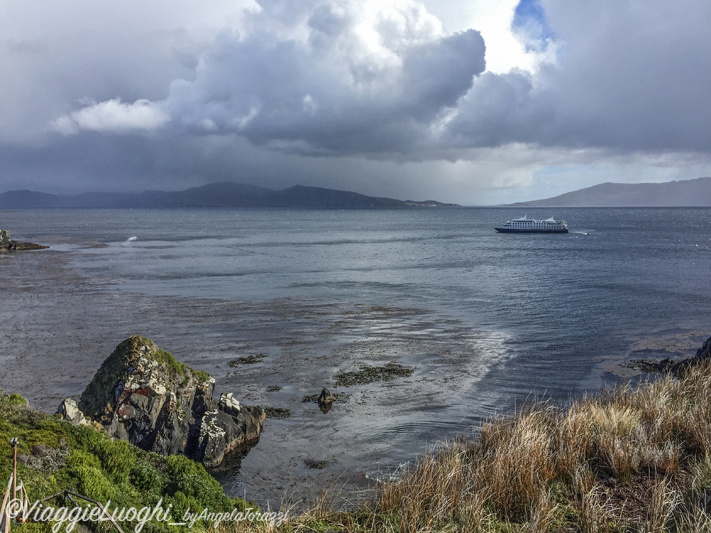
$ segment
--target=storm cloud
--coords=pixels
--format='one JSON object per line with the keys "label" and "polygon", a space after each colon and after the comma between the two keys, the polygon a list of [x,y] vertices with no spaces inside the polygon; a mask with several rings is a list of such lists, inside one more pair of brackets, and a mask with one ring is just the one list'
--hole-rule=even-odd
{"label": "storm cloud", "polygon": [[[523,0],[511,6],[508,29],[531,61],[510,71],[487,71],[486,27],[459,27],[451,31],[419,0],[337,0],[214,2],[200,10],[191,2],[137,1],[99,6],[84,0],[64,0],[50,4],[30,0],[8,8],[0,50],[0,65],[12,81],[0,87],[0,144],[2,181],[8,187],[23,183],[48,183],[52,174],[79,187],[101,189],[100,174],[118,176],[112,183],[176,186],[225,179],[288,185],[298,179],[323,186],[342,187],[378,194],[413,186],[414,195],[432,192],[438,179],[447,200],[468,189],[470,198],[487,189],[527,190],[550,182],[543,175],[576,166],[594,182],[591,163],[624,177],[634,165],[634,180],[689,177],[711,161],[711,108],[709,101],[711,42],[705,23],[711,19],[711,4],[703,0],[628,2],[595,0],[574,6],[564,0]],[[33,21],[24,31],[12,23],[22,18]],[[358,177],[367,166],[370,177]],[[447,2],[450,12],[458,2]]]}
{"label": "storm cloud", "polygon": [[168,126],[182,129],[188,134],[238,134],[257,144],[272,144],[280,149],[307,153],[348,154],[383,152],[410,153],[430,144],[430,128],[471,89],[474,78],[485,70],[485,45],[478,31],[470,30],[445,36],[439,22],[416,3],[351,2],[316,3],[261,2],[262,11],[252,16],[249,24],[254,28],[245,35],[223,31],[200,59],[193,80],[173,80],[166,99],[152,102],[141,100],[129,104],[111,100],[90,105],[54,120],[53,126],[64,135],[87,130],[124,132],[128,129],[160,129]]}

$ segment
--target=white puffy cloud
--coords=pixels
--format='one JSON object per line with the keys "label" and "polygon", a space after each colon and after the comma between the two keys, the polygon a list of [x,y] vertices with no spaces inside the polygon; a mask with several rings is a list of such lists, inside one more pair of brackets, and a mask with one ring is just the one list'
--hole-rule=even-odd
{"label": "white puffy cloud", "polygon": [[133,131],[149,131],[163,127],[169,120],[169,116],[154,104],[146,100],[138,100],[131,104],[122,103],[119,99],[114,99],[99,103],[95,103],[54,120],[51,125],[61,133],[67,135],[77,133],[81,130],[87,130],[101,132],[123,133]]}
{"label": "white puffy cloud", "polygon": [[76,110],[53,121],[54,128],[62,131],[147,129],[165,124],[169,117],[191,134],[239,134],[256,143],[307,153],[349,153],[413,152],[428,144],[431,123],[452,107],[471,88],[473,79],[485,69],[483,39],[473,30],[446,35],[439,21],[415,1],[343,0],[332,2],[286,2],[279,0],[261,0],[260,11],[250,14],[244,34],[227,30],[219,34],[197,64],[194,79],[173,81],[166,99],[150,103],[142,99],[130,105],[111,100]]}
{"label": "white puffy cloud", "polygon": [[189,0],[110,0],[98,2],[94,0],[24,0],[4,2],[0,5],[0,69],[4,82],[0,86],[0,142],[14,144],[42,142],[51,121],[78,109],[77,103],[86,98],[99,102],[120,98],[124,103],[144,99],[156,101],[166,97],[171,80],[192,77],[200,56],[213,40],[216,33],[228,26],[239,30],[246,14],[258,8],[252,0],[211,0],[204,2]]}
{"label": "white puffy cloud", "polygon": [[238,30],[223,30],[201,51],[192,77],[172,80],[165,99],[118,104],[115,98],[68,113],[52,122],[60,131],[149,129],[168,122],[192,135],[242,135],[256,145],[314,155],[359,154],[375,158],[387,152],[406,159],[467,157],[463,149],[525,143],[544,146],[590,147],[635,150],[710,150],[711,106],[706,106],[706,91],[711,71],[702,67],[711,55],[711,40],[702,21],[711,16],[711,5],[703,0],[686,0],[684,10],[660,0],[650,0],[643,11],[631,4],[601,0],[572,9],[562,0],[529,0],[513,20],[514,4],[505,5],[512,26],[510,34],[522,38],[536,61],[534,69],[485,73],[485,44],[476,30],[448,34],[440,22],[416,0],[310,0],[296,3],[284,0],[259,0],[257,8],[247,12]]}

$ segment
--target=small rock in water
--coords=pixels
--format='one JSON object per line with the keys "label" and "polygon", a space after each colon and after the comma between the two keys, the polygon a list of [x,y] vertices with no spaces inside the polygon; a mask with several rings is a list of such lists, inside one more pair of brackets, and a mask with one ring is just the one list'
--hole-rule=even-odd
{"label": "small rock in water", "polygon": [[323,388],[317,400],[317,402],[320,408],[324,413],[328,412],[331,408],[334,401],[335,401],[335,397],[330,393],[329,389]]}
{"label": "small rock in water", "polygon": [[36,250],[49,248],[47,246],[31,243],[21,242],[11,239],[10,234],[7,230],[0,229],[0,252],[23,250]]}

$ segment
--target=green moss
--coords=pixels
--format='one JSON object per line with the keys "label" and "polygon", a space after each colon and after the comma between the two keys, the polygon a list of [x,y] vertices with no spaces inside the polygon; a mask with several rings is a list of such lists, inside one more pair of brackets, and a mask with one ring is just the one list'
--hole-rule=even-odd
{"label": "green moss", "polygon": [[198,370],[193,370],[193,373],[197,378],[200,382],[204,382],[208,380],[210,376],[207,372]]}
{"label": "green moss", "polygon": [[524,531],[524,527],[520,524],[513,523],[506,521],[502,521],[494,519],[489,519],[486,523],[484,531],[488,533],[518,533]]}
{"label": "green moss", "polygon": [[148,494],[151,499],[154,499],[161,494],[163,487],[167,481],[157,468],[147,461],[137,461],[134,465],[129,475],[130,482],[140,491]]}
{"label": "green moss", "polygon": [[78,492],[96,500],[106,502],[110,500],[114,500],[115,492],[114,486],[108,478],[104,475],[100,468],[80,464],[72,468],[71,474],[77,481],[75,486]]}
{"label": "green moss", "polygon": [[130,473],[135,465],[137,458],[135,454],[131,453],[130,444],[124,441],[112,441],[105,439],[97,444],[91,451],[99,458],[103,469],[115,483],[124,483],[128,481]]}
{"label": "green moss", "polygon": [[579,523],[580,516],[578,511],[573,505],[568,496],[568,490],[565,484],[560,481],[554,481],[551,485],[549,491],[552,500],[555,505],[555,509],[553,519],[553,526],[555,530],[564,530],[572,528]]}
{"label": "green moss", "polygon": [[188,384],[191,376],[195,377],[198,381],[203,382],[207,381],[210,377],[208,373],[203,371],[195,370],[183,363],[176,360],[173,355],[166,351],[162,350],[157,350],[155,353],[155,357],[159,364],[164,366],[174,378],[178,378],[182,377],[181,385],[184,386]]}
{"label": "green moss", "polygon": [[[220,485],[201,465],[182,456],[166,457],[143,451],[128,443],[110,439],[106,434],[91,427],[78,427],[30,408],[15,398],[0,394],[0,483],[7,479],[12,469],[12,449],[8,442],[13,437],[19,437],[18,452],[35,459],[54,455],[64,457],[50,474],[44,467],[32,466],[37,461],[18,464],[18,476],[25,484],[32,502],[71,487],[77,492],[105,503],[110,499],[112,508],[133,507],[137,509],[154,505],[161,499],[163,510],[172,505],[172,517],[178,520],[187,509],[196,510],[208,509],[213,512],[228,512],[235,508],[242,511],[247,504],[242,500],[230,498],[224,494]],[[147,532],[175,533],[178,528],[161,523],[154,523],[143,529]],[[19,527],[19,531],[30,533],[49,531],[51,524],[28,524]],[[132,529],[132,524],[121,524],[124,531]]]}
{"label": "green moss", "polygon": [[17,393],[13,393],[8,396],[8,402],[12,405],[27,405],[27,400],[23,397]]}
{"label": "green moss", "polygon": [[170,374],[174,376],[189,376],[191,372],[191,369],[183,363],[176,360],[169,352],[162,350],[157,350],[155,353],[155,357],[158,362],[169,370]]}

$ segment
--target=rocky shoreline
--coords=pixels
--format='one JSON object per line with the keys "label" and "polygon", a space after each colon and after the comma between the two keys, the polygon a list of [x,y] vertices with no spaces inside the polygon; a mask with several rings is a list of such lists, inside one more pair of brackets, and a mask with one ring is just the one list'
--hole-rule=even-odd
{"label": "rocky shoreline", "polygon": [[229,452],[239,449],[243,452],[257,442],[266,416],[264,409],[258,406],[241,405],[230,393],[223,393],[218,401],[213,396],[215,381],[207,372],[195,371],[158,347],[149,339],[135,335],[119,344],[110,356],[104,361],[92,380],[81,395],[78,404],[72,397],[64,400],[57,411],[63,418],[76,425],[97,424],[112,437],[129,442],[144,450],[166,455],[184,455],[209,467],[219,466]]}
{"label": "rocky shoreline", "polygon": [[[7,281],[0,316],[4,331],[4,343],[0,355],[4,390],[21,392],[33,406],[51,414],[68,395],[77,400],[104,360],[121,340],[139,332],[193,368],[206,371],[216,379],[215,398],[232,391],[241,403],[289,409],[291,417],[267,419],[259,442],[241,462],[238,450],[228,453],[220,466],[212,472],[229,496],[243,496],[262,505],[276,505],[286,498],[308,504],[319,500],[323,487],[340,486],[339,500],[357,501],[374,479],[385,479],[402,461],[423,453],[438,437],[470,431],[481,423],[479,417],[526,399],[518,376],[537,372],[530,360],[506,362],[517,346],[505,337],[474,329],[471,323],[458,317],[421,308],[374,306],[359,303],[288,299],[247,302],[141,294],[116,288],[115,279],[101,271],[78,270],[74,264],[94,257],[95,241],[58,240],[35,229],[21,233],[51,247],[43,252],[0,255]],[[367,384],[335,387],[335,375],[388,366],[391,361],[415,370],[412,376]],[[576,386],[567,373],[547,382],[558,399],[573,392],[601,388],[608,369],[596,370],[582,386]],[[667,352],[673,359],[692,356],[705,338],[676,338]],[[317,401],[323,387],[327,387],[335,398],[330,412],[324,415]],[[650,357],[637,350],[628,358],[622,350],[608,362],[616,366],[622,359]],[[254,364],[231,365],[233,361],[253,356]],[[128,245],[117,250],[139,254],[138,248]],[[305,460],[326,465],[323,469],[310,468]]]}
{"label": "rocky shoreline", "polygon": [[649,373],[653,373],[670,374],[679,377],[687,368],[697,365],[706,360],[711,359],[711,337],[703,343],[702,348],[699,348],[694,356],[689,358],[678,360],[674,360],[670,358],[666,358],[662,360],[648,359],[636,359],[620,365],[624,367],[639,370]]}
{"label": "rocky shoreline", "polygon": [[0,253],[7,252],[20,251],[33,250],[48,249],[48,246],[26,242],[22,242],[11,239],[10,234],[7,230],[0,229]]}

